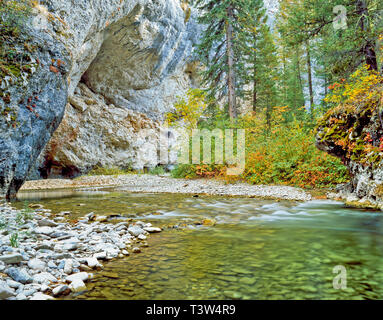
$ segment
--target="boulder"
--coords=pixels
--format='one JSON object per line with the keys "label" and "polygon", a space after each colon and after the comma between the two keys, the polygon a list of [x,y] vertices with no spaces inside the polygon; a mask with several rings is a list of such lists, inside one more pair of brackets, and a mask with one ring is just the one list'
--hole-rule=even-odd
{"label": "boulder", "polygon": [[0,300],[3,300],[14,296],[15,294],[14,290],[12,289],[7,285],[4,282],[0,282]]}
{"label": "boulder", "polygon": [[140,235],[141,234],[145,234],[145,230],[140,227],[135,225],[136,226],[132,226],[128,228],[128,232],[134,236],[136,236],[136,237]]}
{"label": "boulder", "polygon": [[46,265],[47,264],[43,261],[39,259],[35,258],[28,261],[28,267],[32,269],[37,270],[43,271],[45,269]]}
{"label": "boulder", "polygon": [[33,277],[33,282],[41,284],[48,284],[52,282],[56,282],[58,281],[54,276],[47,272],[40,272],[42,273],[35,274]]}
{"label": "boulder", "polygon": [[15,281],[19,282],[23,284],[31,283],[33,280],[33,279],[30,275],[26,269],[21,269],[13,267],[12,267],[8,269],[6,273],[10,277]]}
{"label": "boulder", "polygon": [[72,282],[76,280],[86,281],[87,279],[91,277],[91,275],[86,272],[79,272],[66,277],[66,281],[68,282]]}
{"label": "boulder", "polygon": [[73,280],[69,286],[69,287],[72,291],[76,293],[77,292],[85,291],[87,289],[85,284],[81,279],[77,278]]}
{"label": "boulder", "polygon": [[0,257],[0,261],[1,261],[8,264],[16,264],[21,262],[25,260],[24,259],[22,255],[18,253],[11,253],[13,254],[1,255]]}

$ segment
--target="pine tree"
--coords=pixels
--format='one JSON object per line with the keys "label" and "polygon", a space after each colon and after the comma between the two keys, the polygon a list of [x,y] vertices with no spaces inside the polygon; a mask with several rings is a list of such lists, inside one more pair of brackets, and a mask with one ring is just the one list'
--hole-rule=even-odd
{"label": "pine tree", "polygon": [[243,26],[243,30],[240,34],[243,56],[244,65],[241,74],[241,78],[246,86],[245,97],[251,101],[253,113],[265,111],[267,128],[270,129],[273,109],[277,104],[278,99],[279,64],[277,50],[271,31],[267,23],[266,11],[262,0],[251,0],[246,3]]}
{"label": "pine tree", "polygon": [[241,66],[241,78],[243,81],[243,86],[249,89],[244,90],[245,98],[251,100],[253,112],[257,112],[258,98],[259,98],[258,93],[261,82],[260,80],[263,66],[261,64],[261,55],[265,52],[261,52],[262,39],[267,31],[266,31],[265,27],[267,20],[266,11],[264,7],[263,0],[254,0],[246,2],[246,8],[244,8],[244,14],[242,23],[243,29],[239,36],[240,36],[240,42],[243,55],[243,63]]}
{"label": "pine tree", "polygon": [[305,103],[304,89],[305,85],[303,76],[305,63],[304,58],[304,51],[301,44],[297,41],[295,33],[290,34],[288,31],[291,18],[291,6],[293,2],[286,0],[280,0],[280,10],[277,19],[277,28],[279,35],[278,42],[280,58],[283,64],[281,79],[281,91],[283,92],[281,105],[288,106],[289,113],[287,120],[290,120],[295,117],[300,119],[304,117],[305,110],[301,110]]}
{"label": "pine tree", "polygon": [[205,69],[202,73],[203,84],[207,87],[208,98],[212,99],[216,101],[221,101],[223,97],[227,98],[230,119],[235,119],[237,116],[237,97],[240,90],[239,85],[238,72],[240,68],[240,47],[238,42],[239,34],[242,29],[241,24],[245,0],[196,0],[195,5],[200,11],[199,22],[207,26],[197,48],[197,54]]}
{"label": "pine tree", "polygon": [[273,108],[278,104],[278,82],[280,77],[279,72],[279,62],[277,54],[277,49],[271,32],[268,26],[264,24],[262,34],[262,40],[260,41],[259,60],[259,75],[258,73],[259,83],[258,89],[259,95],[259,105],[265,109],[267,126],[268,130],[271,128],[271,119]]}
{"label": "pine tree", "polygon": [[[283,0],[288,17],[284,26],[284,32],[293,42],[302,44],[311,39],[323,38],[322,48],[326,54],[326,58],[331,66],[331,73],[340,78],[345,77],[356,70],[361,64],[366,63],[373,70],[378,71],[379,67],[379,62],[377,50],[380,35],[383,29],[383,21],[381,17],[383,13],[383,2],[380,0],[330,0],[326,1],[320,0],[297,0],[291,1]],[[337,16],[332,12],[336,6],[342,6],[347,14],[347,18],[345,28],[337,28],[334,24],[334,18]]]}

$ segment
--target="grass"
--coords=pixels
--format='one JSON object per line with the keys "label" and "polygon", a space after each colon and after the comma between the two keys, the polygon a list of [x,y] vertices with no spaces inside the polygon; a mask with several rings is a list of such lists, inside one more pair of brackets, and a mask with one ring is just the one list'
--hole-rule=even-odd
{"label": "grass", "polygon": [[163,166],[158,166],[149,170],[149,174],[154,175],[162,175],[166,173],[166,172]]}
{"label": "grass", "polygon": [[86,175],[91,176],[110,175],[123,175],[136,173],[130,168],[126,169],[122,169],[117,167],[95,167]]}
{"label": "grass", "polygon": [[10,237],[10,241],[11,245],[13,248],[17,248],[19,245],[19,236],[17,232],[13,233]]}

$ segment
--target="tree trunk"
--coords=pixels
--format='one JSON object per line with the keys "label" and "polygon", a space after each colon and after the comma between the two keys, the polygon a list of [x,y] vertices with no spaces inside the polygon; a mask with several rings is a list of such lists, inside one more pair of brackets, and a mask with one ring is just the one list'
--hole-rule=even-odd
{"label": "tree trunk", "polygon": [[229,115],[231,119],[237,118],[236,94],[235,91],[235,78],[234,61],[233,38],[233,28],[232,24],[233,18],[233,9],[231,5],[227,9],[227,16],[228,18],[226,31],[227,51],[228,72],[227,77],[228,95]]}
{"label": "tree trunk", "polygon": [[287,81],[287,69],[286,64],[287,64],[286,60],[286,56],[285,47],[283,47],[283,54],[282,52],[283,60],[283,79],[284,85],[283,83],[284,89],[284,103],[287,103],[288,91],[287,93],[288,88]]}
{"label": "tree trunk", "polygon": [[299,54],[299,50],[298,45],[295,46],[296,58],[297,76],[298,81],[300,89],[300,93],[299,91],[300,97],[298,97],[303,99],[300,102],[301,105],[297,106],[298,108],[302,107],[305,103],[302,80],[301,73]]}
{"label": "tree trunk", "polygon": [[[375,43],[371,43],[368,39],[362,50],[365,57],[365,61],[368,66],[374,71],[378,71],[377,55],[376,54],[375,47]],[[359,17],[360,15],[359,25],[362,32],[363,34],[366,30],[366,24],[367,24],[366,20],[369,15],[369,13],[367,5],[365,0],[357,0],[357,13]]]}
{"label": "tree trunk", "polygon": [[[257,59],[257,54],[255,50],[254,54],[253,71],[254,74],[252,75],[254,76],[253,83],[253,112],[256,113],[257,111],[257,65],[256,67]],[[255,48],[256,46],[256,38],[254,42]]]}
{"label": "tree trunk", "polygon": [[306,44],[307,63],[308,73],[309,95],[310,93],[310,112],[311,116],[313,115],[314,101],[313,91],[312,74],[312,66],[311,61],[310,46],[309,41],[307,41]]}

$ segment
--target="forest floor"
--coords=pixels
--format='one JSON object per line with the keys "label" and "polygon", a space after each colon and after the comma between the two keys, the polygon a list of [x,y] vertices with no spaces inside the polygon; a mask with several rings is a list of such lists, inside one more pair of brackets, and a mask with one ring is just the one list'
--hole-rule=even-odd
{"label": "forest floor", "polygon": [[31,190],[61,189],[76,188],[99,187],[118,187],[120,191],[132,192],[155,193],[167,193],[200,194],[234,196],[256,197],[270,199],[308,201],[314,198],[324,198],[325,192],[311,192],[298,188],[287,186],[261,185],[252,185],[245,183],[225,184],[224,181],[213,179],[175,179],[168,176],[161,176],[145,174],[129,174],[125,175],[105,176],[84,176],[74,179],[54,179],[27,181],[20,191]]}

